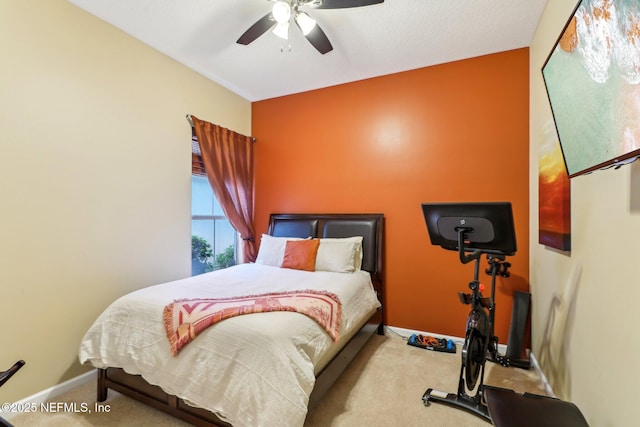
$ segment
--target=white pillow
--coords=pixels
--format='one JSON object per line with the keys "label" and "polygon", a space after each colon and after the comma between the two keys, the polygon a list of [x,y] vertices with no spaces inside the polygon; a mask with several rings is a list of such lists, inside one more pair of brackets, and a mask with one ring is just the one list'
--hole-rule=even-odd
{"label": "white pillow", "polygon": [[362,251],[362,236],[345,238],[321,238],[316,258],[316,271],[349,272],[360,270],[363,256]]}
{"label": "white pillow", "polygon": [[267,234],[262,234],[259,250],[255,263],[277,267],[281,266],[284,256],[287,241],[292,240],[304,240],[300,238],[290,237],[274,237]]}

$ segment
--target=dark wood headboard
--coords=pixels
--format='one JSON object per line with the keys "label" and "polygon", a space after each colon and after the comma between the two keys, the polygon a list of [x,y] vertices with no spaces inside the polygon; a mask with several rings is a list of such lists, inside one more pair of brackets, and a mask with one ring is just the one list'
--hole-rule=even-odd
{"label": "dark wood headboard", "polygon": [[383,290],[383,261],[384,215],[376,213],[372,214],[310,214],[302,213],[298,214],[270,214],[268,234],[278,237],[323,238],[337,238],[363,236],[363,256],[362,269],[371,273],[374,286],[382,302]]}

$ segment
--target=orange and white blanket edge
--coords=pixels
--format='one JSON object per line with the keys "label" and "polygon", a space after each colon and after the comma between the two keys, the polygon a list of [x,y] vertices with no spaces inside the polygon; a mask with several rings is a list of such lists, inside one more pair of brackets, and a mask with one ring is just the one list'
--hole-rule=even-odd
{"label": "orange and white blanket edge", "polygon": [[225,298],[210,298],[177,300],[163,308],[163,321],[173,357],[205,329],[214,324],[223,320],[240,315],[265,312],[286,311],[301,313],[316,321],[329,335],[334,342],[338,341],[341,313],[341,304],[339,298],[331,292],[310,290],[304,290]]}

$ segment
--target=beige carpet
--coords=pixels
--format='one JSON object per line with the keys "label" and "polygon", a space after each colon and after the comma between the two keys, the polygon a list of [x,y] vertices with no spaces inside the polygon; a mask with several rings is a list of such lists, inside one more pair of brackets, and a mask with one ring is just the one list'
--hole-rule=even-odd
{"label": "beige carpet", "polygon": [[[403,338],[394,335],[373,337],[328,394],[308,416],[304,427],[403,426],[474,426],[485,427],[491,425],[477,416],[443,404],[433,403],[426,408],[421,399],[427,387],[449,392],[456,392],[461,361],[460,344],[456,354],[441,353],[408,346]],[[110,413],[72,413],[68,412],[23,414],[10,420],[17,427],[27,427],[130,426],[186,426],[187,424],[111,391],[108,402]],[[507,368],[488,362],[485,383],[518,391],[544,394],[544,388],[534,370]],[[79,405],[83,403],[93,409],[95,402],[95,382],[92,381],[55,399],[55,402],[74,402]]]}

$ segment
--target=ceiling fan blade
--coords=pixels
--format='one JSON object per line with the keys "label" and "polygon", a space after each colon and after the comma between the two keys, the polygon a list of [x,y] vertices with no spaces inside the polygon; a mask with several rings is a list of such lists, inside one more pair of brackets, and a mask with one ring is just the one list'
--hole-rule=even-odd
{"label": "ceiling fan blade", "polygon": [[[322,29],[316,24],[313,28],[305,37],[321,54],[325,54],[330,51],[334,49],[333,48],[328,38]],[[300,26],[296,20],[296,24],[300,29]]]}
{"label": "ceiling fan blade", "polygon": [[255,23],[244,33],[240,37],[237,41],[238,44],[248,45],[266,32],[275,25],[275,20],[270,12]]}
{"label": "ceiling fan blade", "polygon": [[313,7],[319,9],[332,9],[349,8],[366,6],[383,3],[385,0],[322,0],[322,3],[318,6]]}

